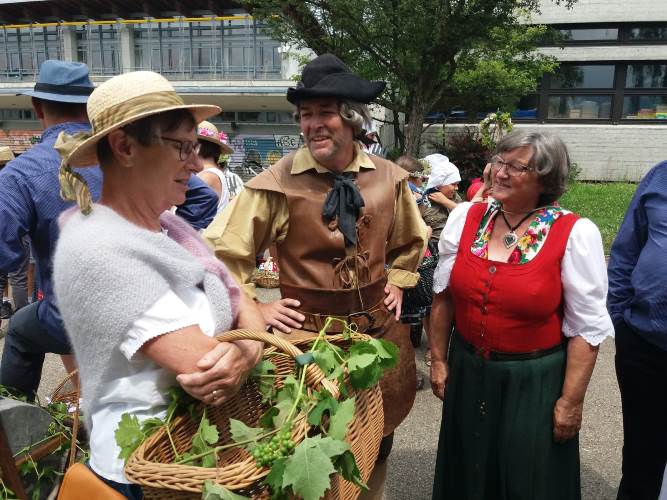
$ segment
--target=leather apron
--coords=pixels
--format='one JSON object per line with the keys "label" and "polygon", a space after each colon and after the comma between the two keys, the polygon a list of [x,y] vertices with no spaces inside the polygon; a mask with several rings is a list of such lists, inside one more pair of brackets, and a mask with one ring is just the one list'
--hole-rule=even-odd
{"label": "leather apron", "polygon": [[[389,161],[370,156],[376,168],[360,170],[355,179],[365,203],[357,221],[357,249],[345,246],[344,237],[333,220],[330,224],[321,215],[325,199],[333,184],[333,177],[311,169],[295,175],[290,174],[294,152],[246,183],[249,188],[280,192],[286,196],[289,210],[289,228],[286,237],[277,247],[279,264],[281,296],[300,300],[300,310],[306,317],[302,330],[292,331],[287,337],[311,337],[321,329],[327,316],[338,316],[356,324],[360,331],[393,342],[399,347],[400,357],[397,367],[386,373],[380,383],[384,405],[384,436],[390,434],[406,417],[413,405],[416,393],[416,370],[414,352],[409,335],[409,326],[396,321],[384,305],[386,278],[386,248],[392,229],[398,185],[408,174]],[[328,333],[339,333],[335,328]]]}

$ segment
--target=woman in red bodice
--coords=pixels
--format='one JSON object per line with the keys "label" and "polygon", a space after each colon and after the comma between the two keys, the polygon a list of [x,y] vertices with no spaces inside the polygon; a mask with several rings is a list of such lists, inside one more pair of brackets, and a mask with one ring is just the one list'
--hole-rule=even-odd
{"label": "woman in red bodice", "polygon": [[606,307],[607,279],[601,236],[595,224],[561,207],[556,201],[565,190],[570,161],[564,144],[556,137],[534,132],[517,132],[502,138],[488,170],[486,188],[493,197],[482,203],[464,203],[452,212],[439,242],[440,260],[435,273],[431,336],[432,361],[431,378],[433,391],[444,403],[433,495],[433,499],[564,500],[580,499],[578,434],[581,424],[584,397],[595,363],[599,344],[614,332]]}

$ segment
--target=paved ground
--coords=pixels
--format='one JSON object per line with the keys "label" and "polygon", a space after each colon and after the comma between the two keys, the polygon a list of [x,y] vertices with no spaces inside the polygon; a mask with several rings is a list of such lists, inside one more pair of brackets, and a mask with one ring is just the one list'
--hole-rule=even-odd
{"label": "paved ground", "polygon": [[[614,372],[613,356],[614,350],[613,342],[608,341],[603,344],[586,399],[583,426],[580,439],[582,470],[582,495],[584,500],[614,500],[620,476],[620,457],[622,442],[622,426],[620,400]],[[390,457],[385,496],[386,500],[425,500],[430,498],[442,404],[431,394],[427,380],[425,389],[419,392],[411,414],[397,431],[393,451]],[[58,356],[47,355],[39,393],[41,397],[47,396],[65,375]],[[419,371],[424,374],[428,372],[423,362],[424,352],[423,347],[417,353]],[[264,300],[275,297],[275,292],[261,293]],[[0,353],[5,341],[0,340]]]}
{"label": "paved ground", "polygon": [[[580,439],[582,494],[583,500],[615,500],[620,473],[622,438],[622,425],[620,401],[614,370],[613,358],[614,350],[613,342],[607,340],[602,347],[586,399],[583,424]],[[418,392],[416,401],[412,411],[396,433],[393,452],[390,456],[386,490],[386,500],[430,499],[434,471],[437,442],[441,419],[442,403],[431,393],[430,388]],[[424,347],[418,350],[418,369],[424,374],[429,374],[423,362]]]}

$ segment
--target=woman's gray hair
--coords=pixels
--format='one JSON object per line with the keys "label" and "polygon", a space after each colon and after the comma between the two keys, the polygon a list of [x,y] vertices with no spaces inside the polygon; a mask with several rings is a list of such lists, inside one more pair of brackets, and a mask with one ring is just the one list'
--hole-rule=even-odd
{"label": "woman's gray hair", "polygon": [[560,138],[554,135],[539,132],[519,130],[508,134],[499,141],[496,148],[496,153],[501,154],[521,147],[530,146],[534,150],[528,166],[538,174],[538,178],[543,190],[538,202],[538,206],[542,206],[555,203],[566,190],[570,167],[570,159],[566,146]]}
{"label": "woman's gray hair", "polygon": [[[365,127],[366,123],[371,123],[372,119],[368,105],[348,100],[342,100],[338,102],[339,108],[339,113],[344,123],[352,128],[355,139],[360,139],[364,137],[366,132]],[[300,107],[298,103],[293,116],[295,121],[298,122],[300,118]]]}

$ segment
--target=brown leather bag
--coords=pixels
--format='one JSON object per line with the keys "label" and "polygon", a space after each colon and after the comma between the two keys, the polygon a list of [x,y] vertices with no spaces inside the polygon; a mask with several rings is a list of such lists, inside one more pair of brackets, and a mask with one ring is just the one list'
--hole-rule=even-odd
{"label": "brown leather bag", "polygon": [[58,500],[89,500],[93,499],[106,500],[126,500],[126,497],[109,486],[97,476],[87,467],[84,464],[76,463],[69,467],[64,476],[57,499]]}

